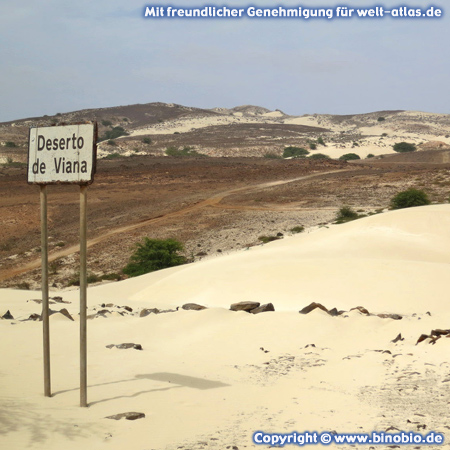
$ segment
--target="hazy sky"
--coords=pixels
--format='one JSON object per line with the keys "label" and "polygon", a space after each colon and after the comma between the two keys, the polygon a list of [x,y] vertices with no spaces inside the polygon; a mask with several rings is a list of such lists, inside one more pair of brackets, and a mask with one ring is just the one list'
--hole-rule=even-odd
{"label": "hazy sky", "polygon": [[[161,101],[207,108],[253,104],[294,114],[319,113],[347,114],[389,109],[411,109],[450,114],[450,7],[442,0],[430,4],[443,9],[445,15],[439,19],[396,19],[389,17],[378,19],[212,19],[149,19],[143,17],[145,6],[201,7],[205,5],[247,7],[248,1],[236,0],[229,3],[186,0],[154,3],[135,0],[79,0],[70,3],[59,0],[0,0],[0,83],[0,121],[92,108]],[[306,2],[282,2],[283,5],[333,8],[343,3],[310,0]],[[352,7],[371,7],[381,3],[367,0],[348,0],[342,4]],[[262,0],[252,4],[260,7],[277,7],[281,2]],[[406,4],[397,0],[386,0],[383,5],[389,9]],[[429,7],[428,1],[414,0],[410,7]]]}

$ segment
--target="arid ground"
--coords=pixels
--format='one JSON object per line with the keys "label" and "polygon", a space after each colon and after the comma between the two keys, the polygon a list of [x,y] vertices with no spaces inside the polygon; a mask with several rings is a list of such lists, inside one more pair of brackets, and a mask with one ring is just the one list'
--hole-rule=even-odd
{"label": "arid ground", "polygon": [[[99,161],[96,177],[88,192],[88,268],[91,275],[120,274],[133,250],[133,245],[144,237],[177,239],[185,245],[187,257],[193,260],[209,257],[217,257],[226,252],[262,244],[258,237],[290,234],[291,228],[302,225],[306,228],[324,226],[332,221],[341,206],[348,205],[361,213],[372,214],[387,208],[393,195],[409,186],[424,189],[435,203],[447,203],[450,190],[450,164],[434,164],[441,151],[404,156],[395,154],[388,158],[349,163],[338,161],[286,160],[259,158],[233,158],[195,157],[181,158],[141,156]],[[26,184],[26,168],[4,167],[0,172],[1,210],[0,250],[1,260],[0,273],[1,287],[39,288],[40,280],[40,242],[39,187]],[[64,288],[76,278],[78,268],[79,190],[78,186],[48,186],[49,224],[50,280],[53,287]]]}

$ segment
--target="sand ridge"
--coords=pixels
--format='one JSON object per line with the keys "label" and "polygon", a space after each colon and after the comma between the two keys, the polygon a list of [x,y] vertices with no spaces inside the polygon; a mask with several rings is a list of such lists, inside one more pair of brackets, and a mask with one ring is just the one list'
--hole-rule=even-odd
{"label": "sand ridge", "polygon": [[[446,282],[449,273],[448,240],[450,205],[434,205],[382,214],[229,255],[219,259],[166,270],[88,290],[89,314],[95,314],[88,324],[89,347],[88,356],[88,409],[78,408],[78,290],[51,292],[51,296],[60,295],[65,303],[55,299],[51,309],[67,309],[75,321],[60,314],[51,315],[51,337],[53,398],[42,397],[41,323],[24,320],[32,313],[40,313],[39,292],[1,289],[0,311],[10,310],[15,320],[0,320],[1,333],[0,350],[7,365],[2,363],[0,393],[1,448],[78,449],[82,446],[98,449],[199,449],[252,448],[251,436],[254,431],[283,432],[314,430],[348,433],[394,430],[447,433],[449,365],[447,359],[450,341],[444,334],[433,346],[428,339],[416,345],[419,336],[434,329],[447,329],[450,318]],[[242,299],[262,298],[271,285],[270,297],[277,311],[255,315],[227,310],[236,291]],[[194,299],[211,307],[203,311],[174,311],[140,317],[141,309],[157,307],[168,310]],[[297,312],[309,303],[310,296],[330,309],[335,306],[347,311],[336,318],[318,309],[303,315]],[[145,418],[134,421],[105,419],[111,415],[129,411],[144,412]],[[371,313],[387,312],[400,314],[403,319],[383,318],[349,309],[364,305]],[[140,344],[143,350],[107,348],[107,345],[129,342]]]}

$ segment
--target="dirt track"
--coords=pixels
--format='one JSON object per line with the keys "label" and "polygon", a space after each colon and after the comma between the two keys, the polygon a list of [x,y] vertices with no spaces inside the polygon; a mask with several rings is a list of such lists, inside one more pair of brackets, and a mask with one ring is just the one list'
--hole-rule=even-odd
{"label": "dirt track", "polygon": [[[160,238],[174,237],[183,242],[191,259],[258,244],[258,236],[286,231],[297,225],[311,226],[330,221],[339,207],[346,204],[358,209],[378,209],[388,206],[390,197],[407,185],[426,187],[437,202],[448,198],[448,166],[440,165],[387,163],[351,164],[336,161],[270,160],[262,158],[189,158],[185,159],[138,157],[100,162],[97,175],[88,195],[88,262],[91,272],[99,274],[117,272],[126,264],[133,244],[145,236]],[[2,225],[0,232],[0,281],[3,286],[12,286],[25,282],[34,287],[38,286],[40,275],[40,237],[38,188],[25,184],[25,169],[2,169],[0,173],[0,184],[3,195],[0,201]],[[78,208],[79,194],[75,186],[52,186],[49,190],[49,219],[51,278],[57,286],[63,286],[77,270],[79,212]]]}
{"label": "dirt track", "polygon": [[[318,177],[323,177],[336,171],[330,171],[321,173],[313,174],[286,180],[282,180],[257,184],[252,186],[246,186],[222,192],[193,205],[176,211],[128,225],[116,228],[94,238],[88,240],[87,245],[87,249],[106,241],[115,235],[132,231],[154,224],[162,222],[168,219],[175,219],[187,214],[209,206],[217,206],[225,198],[234,194],[246,194],[273,187]],[[0,269],[0,282],[41,267],[41,259],[39,258],[25,264],[25,265],[2,271]],[[49,262],[68,256],[79,251],[79,245],[73,245],[62,250],[54,252],[49,256]],[[257,209],[250,206],[235,206],[227,205],[222,207],[228,209],[251,210]],[[267,208],[259,208],[259,210],[272,211],[282,211],[280,207]],[[344,172],[352,169],[345,169],[338,172]]]}

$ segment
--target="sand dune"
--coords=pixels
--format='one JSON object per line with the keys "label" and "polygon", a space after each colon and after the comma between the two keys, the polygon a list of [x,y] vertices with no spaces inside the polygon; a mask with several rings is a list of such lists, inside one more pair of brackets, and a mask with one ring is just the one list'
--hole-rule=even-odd
{"label": "sand dune", "polygon": [[[39,292],[0,290],[0,311],[10,310],[15,320],[0,320],[2,364],[0,370],[0,447],[7,449],[158,449],[252,448],[252,432],[331,431],[345,433],[397,430],[447,433],[450,338],[443,336],[432,346],[429,339],[416,345],[419,336],[436,328],[447,329],[450,319],[447,284],[450,267],[449,245],[450,205],[437,205],[395,211],[289,238],[254,249],[89,289],[89,314],[100,310],[104,302],[114,303],[103,316],[88,322],[89,356],[89,409],[78,408],[78,291],[57,292],[68,302],[51,304],[53,310],[67,309],[74,317],[74,322],[60,314],[51,320],[53,398],[42,397],[41,322],[23,321],[32,313],[40,313]],[[304,316],[297,311],[313,300],[347,310],[360,304],[372,311],[402,314],[402,320],[367,316],[355,310],[334,318],[318,309]],[[231,302],[241,300],[273,301],[277,311],[255,315],[227,310]],[[142,308],[179,306],[191,300],[212,307],[202,311],[178,311],[138,317]],[[145,418],[134,421],[106,419],[111,415],[130,411],[144,412]],[[107,344],[141,343],[143,350],[106,348]],[[130,312],[118,307],[126,305],[134,309]],[[400,332],[403,340],[392,342]]]}

